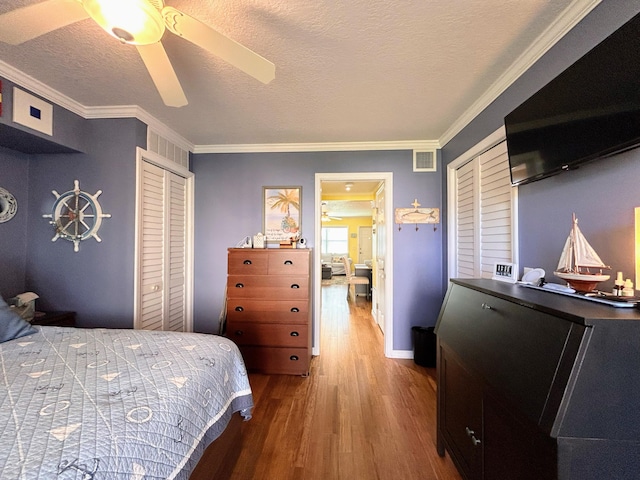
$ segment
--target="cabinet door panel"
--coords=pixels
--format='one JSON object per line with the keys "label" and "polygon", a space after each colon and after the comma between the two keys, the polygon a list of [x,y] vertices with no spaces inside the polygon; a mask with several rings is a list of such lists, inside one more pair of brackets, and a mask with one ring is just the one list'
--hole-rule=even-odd
{"label": "cabinet door panel", "polygon": [[452,353],[443,348],[441,354],[440,377],[440,386],[443,390],[443,401],[441,405],[441,425],[445,439],[455,463],[468,480],[482,479],[482,453],[483,449],[482,416],[482,390],[478,383],[466,369],[460,364]]}

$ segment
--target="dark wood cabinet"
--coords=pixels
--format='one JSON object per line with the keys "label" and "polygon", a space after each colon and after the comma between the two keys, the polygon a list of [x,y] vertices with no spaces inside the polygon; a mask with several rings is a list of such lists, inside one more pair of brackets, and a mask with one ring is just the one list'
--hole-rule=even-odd
{"label": "dark wood cabinet", "polygon": [[465,480],[502,480],[507,479],[530,480],[560,479],[581,480],[607,478],[634,479],[640,469],[640,439],[630,431],[640,425],[640,414],[635,406],[640,400],[640,381],[636,371],[640,361],[640,313],[637,309],[617,308],[506,283],[479,280],[452,280],[436,326],[438,345],[438,407],[437,446],[440,456],[448,451]]}
{"label": "dark wood cabinet", "polygon": [[36,312],[36,314],[31,322],[33,325],[52,326],[60,326],[75,327],[75,312],[65,311],[51,311],[47,312]]}
{"label": "dark wood cabinet", "polygon": [[307,375],[310,367],[311,353],[311,249],[243,249],[231,248],[228,253],[227,306],[227,320],[226,335],[240,347],[248,370],[270,374],[288,374]]}

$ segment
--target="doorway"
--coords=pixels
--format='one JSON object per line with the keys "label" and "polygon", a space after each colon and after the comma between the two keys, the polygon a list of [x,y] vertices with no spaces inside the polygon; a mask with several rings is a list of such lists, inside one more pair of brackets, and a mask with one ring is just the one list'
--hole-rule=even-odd
{"label": "doorway", "polygon": [[[381,204],[377,204],[374,214],[376,223],[373,236],[374,240],[382,235],[385,240],[384,245],[380,250],[375,244],[371,247],[379,258],[374,261],[374,271],[378,259],[382,260],[383,270],[383,275],[378,276],[376,280],[381,283],[380,287],[385,293],[383,299],[378,299],[374,292],[372,307],[375,323],[382,322],[381,329],[384,333],[384,353],[386,357],[393,357],[393,230],[393,219],[388,216],[392,214],[393,184],[393,172],[353,172],[351,173],[315,173],[315,246],[313,258],[315,272],[321,272],[322,265],[321,256],[322,192],[322,183],[339,181],[343,182],[372,181],[378,181],[384,194],[381,199]],[[320,346],[322,303],[321,281],[315,281],[313,294],[314,302],[313,355],[320,355]]]}

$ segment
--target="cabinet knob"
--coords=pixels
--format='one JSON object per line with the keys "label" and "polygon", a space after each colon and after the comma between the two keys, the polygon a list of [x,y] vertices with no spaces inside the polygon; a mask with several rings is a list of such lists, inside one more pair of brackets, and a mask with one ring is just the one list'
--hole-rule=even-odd
{"label": "cabinet knob", "polygon": [[468,437],[470,437],[471,441],[474,446],[477,446],[481,444],[481,440],[475,437],[475,431],[470,429],[469,427],[465,427],[465,430]]}
{"label": "cabinet knob", "polygon": [[290,334],[290,336],[294,337],[298,337],[299,336],[299,332],[295,331],[292,331]]}
{"label": "cabinet knob", "polygon": [[493,308],[489,305],[490,304],[485,303],[482,303],[481,308],[489,310]]}
{"label": "cabinet knob", "polygon": [[294,307],[289,310],[293,313],[298,313],[299,311],[300,310],[296,307]]}
{"label": "cabinet knob", "polygon": [[289,260],[285,260],[287,261],[284,261],[284,265],[293,265],[293,261]]}
{"label": "cabinet knob", "polygon": [[240,336],[242,336],[243,335],[243,331],[239,330],[238,329],[235,333],[235,335]]}
{"label": "cabinet knob", "polygon": [[299,357],[295,355],[291,355],[293,356],[290,356],[290,360],[295,361],[299,360]]}
{"label": "cabinet knob", "polygon": [[238,283],[234,286],[237,288],[243,288],[244,286],[244,284],[242,283]]}
{"label": "cabinet knob", "polygon": [[244,260],[243,264],[246,265],[251,265],[252,263],[252,261],[248,259],[246,260]]}
{"label": "cabinet knob", "polygon": [[297,284],[292,284],[291,287],[293,289],[298,289],[301,287]]}
{"label": "cabinet knob", "polygon": [[240,312],[241,312],[245,309],[241,306],[237,306],[236,308],[235,306],[235,311]]}

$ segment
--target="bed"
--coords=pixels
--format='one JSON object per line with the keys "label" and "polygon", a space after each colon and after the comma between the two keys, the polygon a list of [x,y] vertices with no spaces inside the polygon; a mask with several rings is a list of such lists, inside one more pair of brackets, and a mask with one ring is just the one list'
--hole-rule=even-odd
{"label": "bed", "polygon": [[[250,418],[253,400],[243,360],[235,344],[224,337],[201,334],[110,329],[86,329],[66,327],[35,327],[21,320],[19,335],[0,333],[0,478],[22,479],[188,479],[209,445],[219,446],[219,438],[233,417]],[[226,459],[212,459],[206,454],[209,474],[217,461],[224,463]],[[7,329],[0,311],[0,329]]]}

